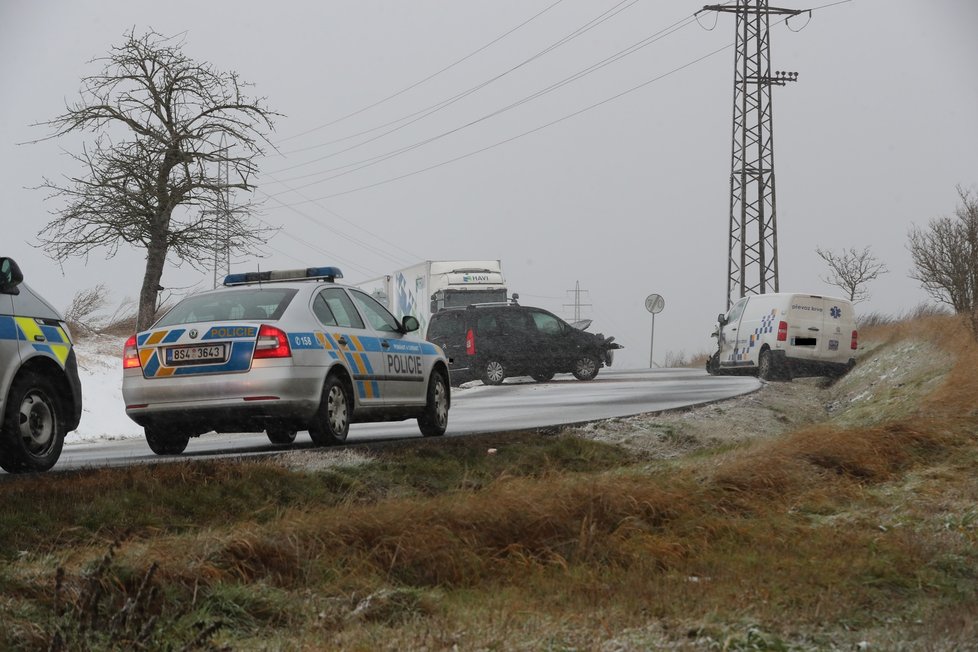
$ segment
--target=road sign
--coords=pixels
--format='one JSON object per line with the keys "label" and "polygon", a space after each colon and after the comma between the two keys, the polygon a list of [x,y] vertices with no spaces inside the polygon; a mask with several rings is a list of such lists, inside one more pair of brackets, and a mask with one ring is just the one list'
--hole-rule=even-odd
{"label": "road sign", "polygon": [[645,301],[645,306],[648,312],[655,314],[660,312],[664,309],[665,303],[663,297],[658,294],[650,294]]}

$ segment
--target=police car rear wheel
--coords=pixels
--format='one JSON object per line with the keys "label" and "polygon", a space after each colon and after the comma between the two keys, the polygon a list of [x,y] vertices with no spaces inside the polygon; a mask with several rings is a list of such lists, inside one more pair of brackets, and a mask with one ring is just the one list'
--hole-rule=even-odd
{"label": "police car rear wheel", "polygon": [[427,394],[427,402],[424,414],[418,418],[418,424],[423,436],[430,437],[443,435],[447,429],[449,405],[449,392],[446,381],[440,373],[433,373],[429,383]]}
{"label": "police car rear wheel", "polygon": [[184,452],[189,442],[189,435],[164,426],[148,426],[144,428],[144,432],[147,443],[152,451],[158,455],[178,455]]}
{"label": "police car rear wheel", "polygon": [[322,446],[341,444],[346,440],[350,423],[350,404],[349,395],[342,382],[337,376],[329,376],[324,384],[323,395],[319,410],[309,429],[310,436],[315,444]]}
{"label": "police car rear wheel", "polygon": [[267,437],[272,444],[281,445],[287,445],[293,443],[296,437],[296,431],[282,428],[269,428],[266,432]]}
{"label": "police car rear wheel", "polygon": [[24,373],[15,380],[10,389],[0,440],[0,467],[11,473],[45,471],[54,466],[62,450],[65,433],[55,389],[47,378],[30,373]]}

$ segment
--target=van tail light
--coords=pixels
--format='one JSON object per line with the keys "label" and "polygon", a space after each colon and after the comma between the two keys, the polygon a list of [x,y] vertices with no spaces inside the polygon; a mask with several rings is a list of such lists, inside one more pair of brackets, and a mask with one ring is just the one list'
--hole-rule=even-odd
{"label": "van tail light", "polygon": [[136,336],[132,335],[124,344],[123,359],[123,369],[140,368],[141,365],[136,344]]}
{"label": "van tail light", "polygon": [[281,358],[287,358],[291,357],[291,350],[286,333],[275,327],[267,325],[262,325],[259,330],[255,351],[253,358],[258,359]]}
{"label": "van tail light", "polygon": [[852,350],[856,350],[858,346],[858,331],[853,329],[851,336],[851,342],[850,347]]}
{"label": "van tail light", "polygon": [[466,350],[466,354],[472,356],[476,354],[475,339],[474,333],[472,329],[469,329],[466,334],[465,342]]}
{"label": "van tail light", "polygon": [[778,325],[777,337],[777,341],[782,342],[787,341],[788,327],[788,323],[785,321],[780,321]]}

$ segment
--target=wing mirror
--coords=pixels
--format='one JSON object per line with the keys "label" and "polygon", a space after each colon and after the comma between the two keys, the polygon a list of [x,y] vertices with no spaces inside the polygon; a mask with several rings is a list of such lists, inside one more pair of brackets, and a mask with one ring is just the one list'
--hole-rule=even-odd
{"label": "wing mirror", "polygon": [[17,263],[12,258],[2,257],[0,260],[0,293],[17,295],[19,292],[18,286],[23,280],[23,275]]}
{"label": "wing mirror", "polygon": [[402,330],[406,333],[416,331],[420,329],[420,323],[417,318],[411,315],[408,315],[403,317],[401,324]]}
{"label": "wing mirror", "polygon": [[718,316],[717,320],[720,326],[726,325],[727,321],[726,314],[721,312]]}

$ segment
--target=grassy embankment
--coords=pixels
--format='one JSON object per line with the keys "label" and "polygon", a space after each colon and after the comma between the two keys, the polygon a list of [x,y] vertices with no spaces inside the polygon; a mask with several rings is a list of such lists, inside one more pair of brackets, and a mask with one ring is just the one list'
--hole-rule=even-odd
{"label": "grassy embankment", "polygon": [[[835,411],[824,423],[774,438],[712,449],[677,460],[644,459],[631,451],[561,435],[488,436],[359,448],[353,463],[297,469],[271,461],[205,462],[3,478],[0,490],[0,649],[303,649],[597,649],[604,643],[612,649],[848,649],[864,639],[875,649],[957,649],[978,646],[978,403],[978,350],[948,317],[879,326],[861,336],[880,350],[917,338],[947,348],[955,360],[943,384],[898,418],[860,419],[860,427],[844,426],[845,410]],[[310,450],[310,459],[334,453]]]}

